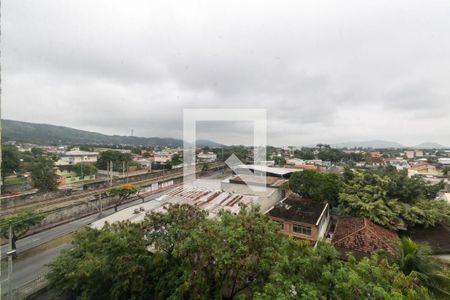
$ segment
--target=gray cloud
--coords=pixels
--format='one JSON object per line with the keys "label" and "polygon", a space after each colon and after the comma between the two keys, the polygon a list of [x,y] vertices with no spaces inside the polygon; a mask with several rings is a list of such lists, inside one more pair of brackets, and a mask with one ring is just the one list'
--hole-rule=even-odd
{"label": "gray cloud", "polygon": [[[4,118],[50,123],[114,134],[128,134],[132,128],[137,135],[181,137],[183,108],[266,108],[268,112],[269,143],[278,145],[375,139],[388,139],[407,144],[414,144],[431,140],[450,145],[449,119],[450,38],[448,34],[450,7],[448,2],[375,1],[359,2],[314,1],[309,2],[285,1],[248,1],[245,6],[239,1],[210,2],[206,1],[44,1],[8,0],[2,2],[2,110]],[[225,143],[249,143],[251,132],[244,125],[219,122],[200,127],[201,136]]]}

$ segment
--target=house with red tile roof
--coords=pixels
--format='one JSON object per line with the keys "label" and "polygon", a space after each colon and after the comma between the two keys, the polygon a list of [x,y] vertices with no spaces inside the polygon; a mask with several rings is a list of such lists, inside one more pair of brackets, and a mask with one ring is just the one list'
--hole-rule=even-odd
{"label": "house with red tile roof", "polygon": [[340,251],[346,253],[350,252],[357,258],[361,258],[372,254],[377,251],[386,251],[392,254],[395,254],[395,243],[399,240],[398,235],[394,232],[385,228],[375,224],[366,218],[352,217],[342,217],[337,220],[331,243]]}

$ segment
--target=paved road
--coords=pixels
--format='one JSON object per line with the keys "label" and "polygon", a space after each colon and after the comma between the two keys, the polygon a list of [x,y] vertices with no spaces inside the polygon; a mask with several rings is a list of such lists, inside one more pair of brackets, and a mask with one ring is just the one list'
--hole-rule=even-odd
{"label": "paved road", "polygon": [[[36,277],[47,270],[47,265],[59,254],[62,249],[69,248],[70,244],[65,243],[58,246],[22,260],[18,259],[13,265],[13,286],[20,286]],[[42,232],[20,239],[17,243],[17,252],[20,257],[20,253],[75,231],[80,228],[98,219],[98,214],[85,217],[69,223],[64,224]],[[0,277],[2,288],[2,292],[6,291],[7,287],[7,271],[5,267]],[[172,189],[168,189],[148,196],[144,198],[147,201],[155,199]],[[143,202],[138,199],[120,206],[120,210]],[[112,208],[103,211],[103,217],[114,213],[114,209]],[[1,247],[2,258],[4,258],[7,250],[7,244]],[[215,172],[204,178],[213,178],[222,172]]]}
{"label": "paved road", "polygon": [[[85,225],[89,224],[98,219],[98,213],[93,215],[89,216],[64,224],[58,226],[50,229],[24,238],[17,241],[16,245],[17,247],[17,252],[20,256],[20,253],[62,236],[72,232],[80,228]],[[168,191],[167,190],[154,194],[145,197],[145,201],[155,199]],[[143,201],[139,199],[120,206],[120,210],[137,204]],[[1,257],[4,258],[7,252],[8,244],[1,246]],[[114,213],[114,209],[110,208],[103,211],[103,217],[107,216]]]}
{"label": "paved road", "polygon": [[[20,253],[75,231],[85,225],[89,224],[98,219],[98,215],[93,215],[68,223],[64,224],[22,239],[17,242],[17,251],[19,258],[16,262],[13,263],[13,286],[19,286],[31,280],[48,269],[47,265],[59,254],[62,249],[66,249],[70,247],[70,244],[65,243],[20,261]],[[2,287],[2,292],[6,291],[7,287],[7,269],[5,268],[2,272],[0,279]],[[120,206],[120,210],[143,202],[139,199]],[[169,190],[161,192],[145,197],[145,202],[157,198]],[[112,208],[104,211],[103,217],[114,213],[114,209]],[[6,252],[7,244],[2,247],[2,259]]]}

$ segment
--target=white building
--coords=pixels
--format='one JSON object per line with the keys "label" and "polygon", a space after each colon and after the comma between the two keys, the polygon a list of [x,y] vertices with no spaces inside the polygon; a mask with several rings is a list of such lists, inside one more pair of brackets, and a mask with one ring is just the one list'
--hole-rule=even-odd
{"label": "white building", "polygon": [[450,165],[450,158],[439,158],[438,161],[440,164],[448,166]]}
{"label": "white building", "polygon": [[172,158],[173,154],[165,151],[161,151],[163,152],[158,152],[154,153],[154,162],[158,164],[164,164],[170,162]]}
{"label": "white building", "polygon": [[406,158],[411,159],[415,157],[415,151],[413,150],[406,150],[404,153]]}
{"label": "white building", "polygon": [[74,165],[80,163],[93,163],[97,162],[98,157],[99,153],[97,152],[89,152],[76,150],[74,151],[68,151],[61,155],[61,157],[55,164],[56,166],[69,165]]}
{"label": "white building", "polygon": [[202,150],[197,156],[198,162],[203,163],[213,162],[217,160],[217,155],[215,153],[211,152],[204,153]]}

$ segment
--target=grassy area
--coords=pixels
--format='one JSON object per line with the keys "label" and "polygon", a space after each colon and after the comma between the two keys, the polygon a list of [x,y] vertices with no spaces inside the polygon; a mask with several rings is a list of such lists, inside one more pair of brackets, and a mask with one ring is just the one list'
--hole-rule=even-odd
{"label": "grassy area", "polygon": [[[19,261],[24,260],[30,257],[32,257],[38,254],[59,246],[66,243],[70,243],[71,242],[73,238],[73,234],[71,233],[66,235],[65,235],[55,239],[48,242],[32,248],[23,252],[18,252],[18,255],[15,261]],[[7,259],[6,257],[2,259],[1,264],[2,269],[7,268]]]}
{"label": "grassy area", "polygon": [[3,184],[6,185],[22,185],[27,183],[27,179],[23,177],[6,177],[4,180]]}

